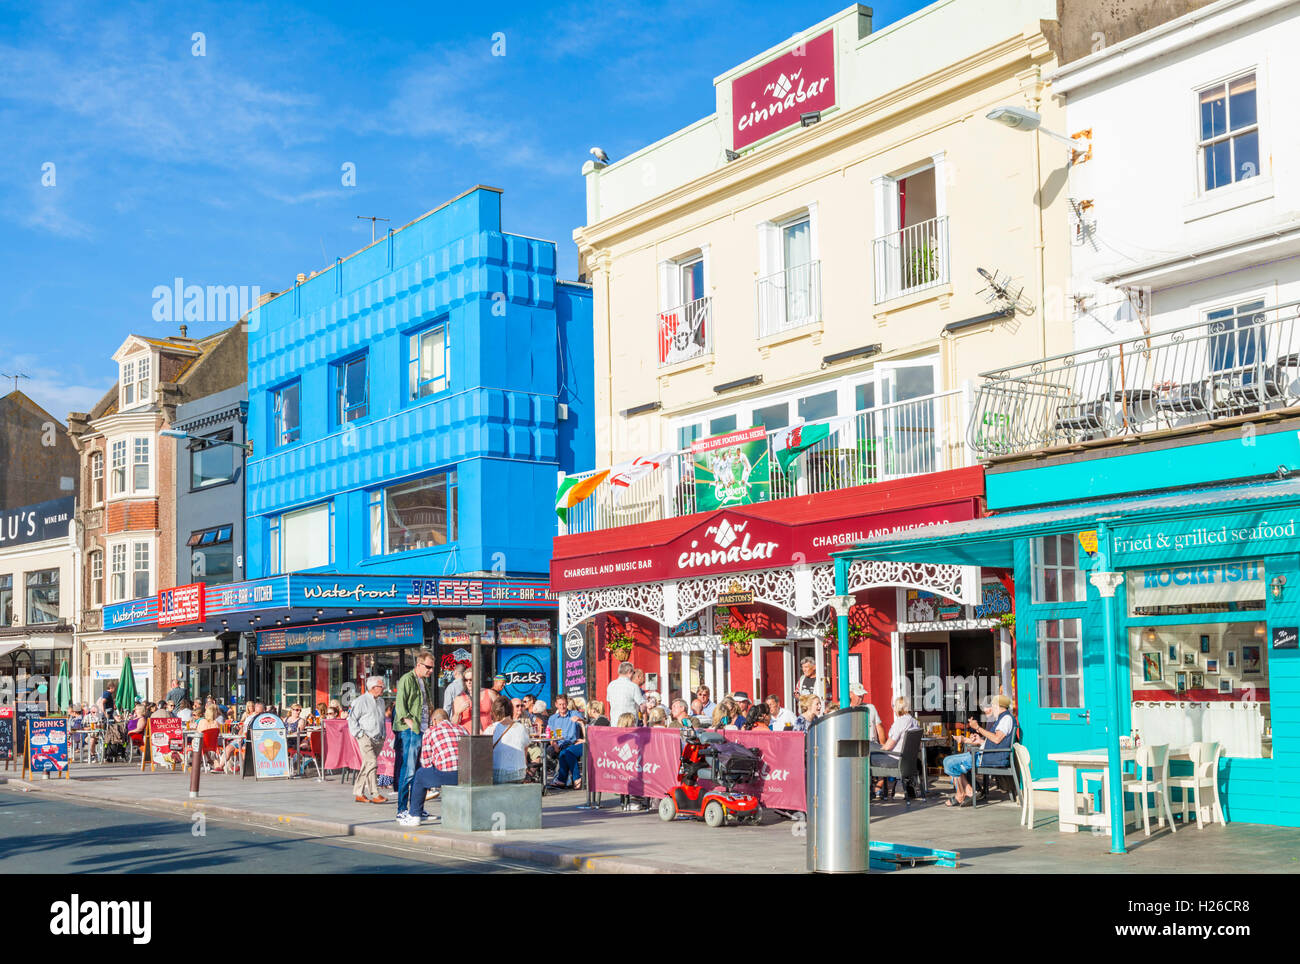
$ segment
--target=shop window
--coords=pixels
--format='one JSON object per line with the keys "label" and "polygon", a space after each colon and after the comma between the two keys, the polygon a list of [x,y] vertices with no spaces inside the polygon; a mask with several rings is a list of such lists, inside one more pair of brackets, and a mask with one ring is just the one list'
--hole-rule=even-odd
{"label": "shop window", "polygon": [[412,401],[445,391],[449,388],[450,346],[446,324],[440,324],[432,328],[411,334],[409,338],[408,359],[408,397]]}
{"label": "shop window", "polygon": [[1218,742],[1225,757],[1258,759],[1272,756],[1269,643],[1264,622],[1235,621],[1130,627],[1131,726],[1146,744],[1183,748],[1194,742]]}
{"label": "shop window", "polygon": [[1084,602],[1085,588],[1083,572],[1078,566],[1079,547],[1074,534],[1036,538],[1032,543],[1033,585],[1034,603]]}
{"label": "shop window", "polygon": [[1036,623],[1039,653],[1040,703],[1045,708],[1078,708],[1083,706],[1083,681],[1081,651],[1081,619],[1040,620]]}
{"label": "shop window", "polygon": [[1201,565],[1160,567],[1133,571],[1127,576],[1126,589],[1128,612],[1131,617],[1189,615],[1262,611],[1265,607],[1266,588],[1265,567],[1261,560],[1245,560]]}
{"label": "shop window", "polygon": [[234,478],[234,459],[233,430],[227,429],[194,443],[190,451],[190,484],[192,490],[200,489],[230,481]]}
{"label": "shop window", "polygon": [[455,470],[401,483],[370,494],[370,553],[376,556],[441,546],[457,539],[457,476]]}
{"label": "shop window", "polygon": [[10,627],[14,625],[13,614],[13,578],[12,574],[0,575],[0,626]]}
{"label": "shop window", "polygon": [[59,582],[60,573],[58,568],[26,573],[26,597],[25,620],[27,625],[44,624],[54,624],[60,622],[59,607]]}

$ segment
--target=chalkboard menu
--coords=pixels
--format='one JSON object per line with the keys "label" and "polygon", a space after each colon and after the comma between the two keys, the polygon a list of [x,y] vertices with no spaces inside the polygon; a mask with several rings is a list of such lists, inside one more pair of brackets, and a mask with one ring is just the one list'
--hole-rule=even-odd
{"label": "chalkboard menu", "polygon": [[0,707],[0,760],[15,760],[14,711],[12,707]]}
{"label": "chalkboard menu", "polygon": [[26,741],[27,721],[44,715],[47,705],[45,701],[21,701],[16,704],[15,710],[13,742],[20,757],[27,753]]}

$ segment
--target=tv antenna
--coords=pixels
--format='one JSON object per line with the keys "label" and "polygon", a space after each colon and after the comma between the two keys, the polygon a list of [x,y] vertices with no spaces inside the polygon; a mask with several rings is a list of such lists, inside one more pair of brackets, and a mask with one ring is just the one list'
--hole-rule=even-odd
{"label": "tv antenna", "polygon": [[0,377],[5,378],[13,379],[13,391],[18,391],[18,379],[30,379],[30,376],[25,373],[20,372],[10,373],[0,372]]}
{"label": "tv antenna", "polygon": [[372,224],[372,245],[375,240],[375,229],[377,221],[383,221],[388,222],[391,220],[383,217],[371,216],[357,216],[357,219],[364,220],[370,220]]}
{"label": "tv antenna", "polygon": [[999,306],[1010,315],[1019,312],[1031,316],[1035,310],[1033,302],[1023,296],[1023,285],[1017,287],[1013,285],[1011,276],[995,270],[991,272],[981,267],[976,269],[987,285],[980,293],[988,304]]}

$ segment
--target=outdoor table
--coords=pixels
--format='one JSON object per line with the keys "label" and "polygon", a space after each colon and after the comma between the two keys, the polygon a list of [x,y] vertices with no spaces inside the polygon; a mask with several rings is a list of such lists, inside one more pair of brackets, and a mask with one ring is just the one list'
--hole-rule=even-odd
{"label": "outdoor table", "polygon": [[90,761],[90,752],[88,734],[92,735],[103,731],[93,728],[79,728],[69,730],[69,738],[75,740],[75,751],[79,760],[84,756],[84,762],[88,764]]}
{"label": "outdoor table", "polygon": [[[1060,831],[1074,833],[1082,826],[1099,827],[1105,835],[1110,835],[1110,815],[1104,810],[1089,814],[1078,811],[1078,797],[1086,794],[1076,794],[1075,787],[1076,770],[1099,770],[1102,775],[1102,800],[1109,804],[1109,778],[1108,753],[1103,747],[1089,750],[1064,752],[1047,755],[1048,760],[1058,763],[1058,818]],[[1119,753],[1121,770],[1124,764],[1135,760],[1136,750],[1132,747],[1121,747]],[[1170,748],[1168,760],[1190,760],[1188,748]]]}
{"label": "outdoor table", "polygon": [[547,775],[547,761],[546,744],[558,741],[555,737],[549,736],[531,735],[529,741],[530,745],[539,743],[542,747],[541,760],[542,772],[541,791],[544,796],[546,793],[548,784]]}

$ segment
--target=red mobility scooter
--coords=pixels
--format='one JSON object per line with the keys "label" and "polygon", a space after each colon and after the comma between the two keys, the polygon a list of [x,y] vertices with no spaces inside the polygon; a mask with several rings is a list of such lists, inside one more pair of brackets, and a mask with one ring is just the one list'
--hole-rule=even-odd
{"label": "red mobility scooter", "polygon": [[[756,750],[725,741],[721,733],[683,728],[684,743],[679,770],[679,783],[659,804],[660,819],[668,823],[679,816],[702,818],[710,828],[720,827],[731,821],[757,824],[761,822],[763,811],[756,794],[735,791],[737,785],[750,783],[756,779],[762,768],[761,754]],[[699,784],[702,780],[718,785],[705,788]]]}

